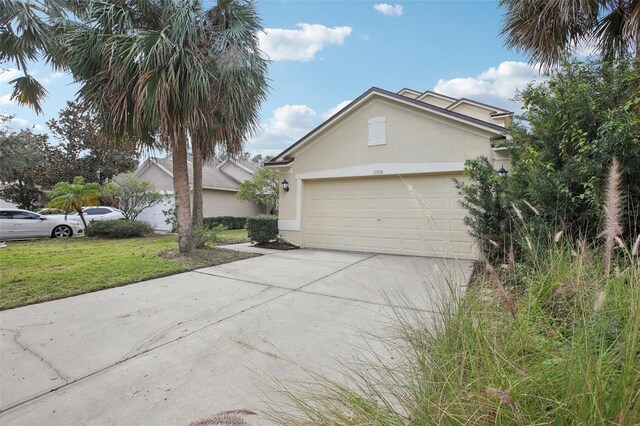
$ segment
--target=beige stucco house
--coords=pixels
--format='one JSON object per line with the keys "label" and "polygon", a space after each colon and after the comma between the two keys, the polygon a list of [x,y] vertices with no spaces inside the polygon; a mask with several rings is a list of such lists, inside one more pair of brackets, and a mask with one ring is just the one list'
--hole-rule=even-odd
{"label": "beige stucco house", "polygon": [[[238,200],[236,196],[242,182],[252,178],[259,165],[245,159],[229,159],[222,162],[214,162],[206,164],[203,168],[203,209],[204,217],[221,216],[253,216],[263,213],[264,209],[254,203]],[[157,230],[170,230],[170,225],[165,224],[165,216],[162,212],[174,207],[173,174],[172,163],[171,159],[151,157],[146,159],[138,169],[134,172],[136,176],[149,181],[155,185],[156,189],[166,195],[165,201],[153,207],[146,209],[140,214],[139,219],[149,223]],[[192,181],[193,173],[192,161],[188,161],[189,180]]]}
{"label": "beige stucco house", "polygon": [[495,148],[497,140],[505,140],[505,131],[511,122],[512,112],[467,99],[456,99],[429,91],[423,92],[405,89],[395,93],[373,87],[265,165],[279,171],[281,181],[287,181],[289,192],[280,187],[279,229],[283,237],[303,247],[468,259],[475,259],[479,255],[463,223],[465,212],[460,206],[453,179],[462,178],[465,160],[483,155],[495,160],[495,166],[510,169],[505,149]]}

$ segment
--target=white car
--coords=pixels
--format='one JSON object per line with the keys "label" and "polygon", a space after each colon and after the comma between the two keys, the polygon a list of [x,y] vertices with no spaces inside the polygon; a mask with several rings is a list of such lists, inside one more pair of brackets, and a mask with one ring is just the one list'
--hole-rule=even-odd
{"label": "white car", "polygon": [[0,240],[19,239],[44,238],[48,237],[55,238],[62,238],[76,236],[85,236],[85,231],[82,223],[70,220],[63,220],[55,219],[50,216],[45,216],[22,209],[8,208],[4,208],[0,210]]}
{"label": "white car", "polygon": [[[126,219],[122,211],[113,207],[101,206],[93,206],[91,207],[83,207],[83,213],[87,224],[96,221]],[[69,220],[79,222],[83,222],[78,213],[70,213],[65,217]],[[65,215],[50,215],[46,217],[60,219],[64,220]]]}

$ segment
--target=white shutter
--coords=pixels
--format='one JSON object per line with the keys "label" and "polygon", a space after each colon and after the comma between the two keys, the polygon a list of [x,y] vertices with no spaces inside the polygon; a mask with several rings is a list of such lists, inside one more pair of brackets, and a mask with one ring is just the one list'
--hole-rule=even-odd
{"label": "white shutter", "polygon": [[369,135],[368,146],[386,145],[386,117],[375,117],[368,120],[369,131]]}

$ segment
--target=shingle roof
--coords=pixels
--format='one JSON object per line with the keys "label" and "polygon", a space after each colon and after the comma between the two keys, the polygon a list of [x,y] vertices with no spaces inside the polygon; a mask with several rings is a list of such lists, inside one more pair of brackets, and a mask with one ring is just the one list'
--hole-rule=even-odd
{"label": "shingle roof", "polygon": [[259,169],[260,165],[253,162],[247,159],[238,159],[234,161],[236,161],[243,166],[255,172]]}
{"label": "shingle roof", "polygon": [[[203,166],[203,188],[238,190],[240,186],[241,182],[239,182],[215,167],[213,167],[209,164]],[[172,174],[173,172],[173,165],[171,159],[155,158],[152,160],[167,170]],[[188,162],[188,170],[190,181],[193,174],[193,166],[191,162]]]}

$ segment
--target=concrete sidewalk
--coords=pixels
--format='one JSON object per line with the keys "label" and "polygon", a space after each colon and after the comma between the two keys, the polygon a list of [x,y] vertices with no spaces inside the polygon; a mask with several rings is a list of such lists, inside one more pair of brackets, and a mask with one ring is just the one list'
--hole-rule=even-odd
{"label": "concrete sidewalk", "polygon": [[[388,318],[391,307],[383,294],[401,294],[427,310],[436,310],[435,300],[447,292],[447,279],[462,285],[468,281],[471,262],[368,254],[302,250],[277,253],[89,294],[1,312],[2,344],[0,352],[0,421],[3,425],[56,424],[112,424],[135,425],[185,424],[229,409],[263,410],[265,399],[274,394],[266,384],[271,378],[284,381],[302,377],[301,367],[334,375],[338,358],[344,360],[368,344],[362,332],[384,333],[393,322]],[[403,301],[390,303],[403,307]]]}

